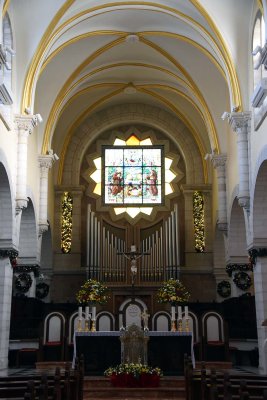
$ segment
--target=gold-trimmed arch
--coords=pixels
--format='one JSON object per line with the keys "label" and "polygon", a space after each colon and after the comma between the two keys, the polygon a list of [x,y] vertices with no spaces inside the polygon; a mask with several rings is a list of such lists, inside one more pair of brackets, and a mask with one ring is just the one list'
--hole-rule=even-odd
{"label": "gold-trimmed arch", "polygon": [[[82,62],[71,75],[65,83],[55,101],[51,113],[53,116],[51,119],[49,115],[49,125],[47,124],[44,135],[42,150],[44,154],[47,150],[49,145],[49,141],[51,133],[51,123],[57,114],[57,110],[62,100],[66,95],[69,91],[69,87],[82,70],[99,55],[111,48],[121,43],[125,38],[121,37],[103,46],[95,52]],[[212,129],[208,130],[210,133],[211,146],[213,150],[219,153],[219,145],[214,123],[212,119],[211,114],[205,101],[201,93],[197,87],[193,80],[184,68],[168,53],[160,47],[154,43],[142,37],[141,36],[140,41],[152,48],[159,53],[168,60],[186,77],[193,92],[196,96],[201,104],[204,110],[206,110],[206,114],[208,125]]]}
{"label": "gold-trimmed arch", "polygon": [[[93,104],[80,114],[80,115],[72,125],[69,130],[65,138],[60,155],[60,161],[59,165],[58,174],[57,184],[60,185],[62,180],[63,168],[65,160],[65,156],[72,136],[74,132],[82,123],[97,107],[116,95],[121,93],[126,85],[122,88],[120,88],[104,96]],[[192,134],[199,150],[201,155],[202,160],[204,179],[206,183],[208,176],[206,163],[204,160],[205,150],[196,130],[187,118],[172,104],[167,100],[161,96],[155,93],[151,92],[144,88],[142,91],[156,98],[174,113],[184,124]]]}
{"label": "gold-trimmed arch", "polygon": [[[32,98],[32,92],[34,84],[35,75],[37,72],[40,61],[52,39],[49,35],[50,32],[52,36],[52,31],[61,17],[72,4],[76,0],[68,0],[61,8],[50,24],[34,56],[33,61],[30,67],[25,81],[22,99],[22,103],[21,107],[22,111],[31,104]],[[233,61],[221,34],[209,15],[199,3],[197,0],[190,0],[192,4],[196,7],[201,14],[208,22],[211,27],[214,31],[223,49],[223,55],[229,75],[230,88],[232,93],[231,97],[236,106],[238,106],[241,111],[242,109],[242,101],[239,84]],[[54,38],[57,33],[70,23],[79,18],[87,13],[98,10],[118,6],[136,5],[153,7],[168,11],[180,16],[182,18],[189,21],[207,34],[212,42],[215,43],[214,40],[207,30],[201,25],[197,23],[194,19],[173,8],[163,5],[151,2],[139,2],[128,1],[124,2],[114,2],[109,4],[97,6],[87,10],[82,11],[66,21],[59,27],[53,35]]]}

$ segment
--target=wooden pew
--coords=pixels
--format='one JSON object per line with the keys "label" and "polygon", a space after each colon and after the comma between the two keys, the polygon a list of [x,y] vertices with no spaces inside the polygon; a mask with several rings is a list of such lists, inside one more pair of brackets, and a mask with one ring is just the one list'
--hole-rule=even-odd
{"label": "wooden pew", "polygon": [[43,400],[82,400],[83,392],[83,361],[78,360],[76,364],[76,369],[72,371],[68,367],[62,375],[59,368],[57,368],[54,374],[42,372],[41,374],[36,373],[29,376],[9,376],[0,378],[0,398],[4,399],[21,400],[25,399],[36,400],[34,399]]}
{"label": "wooden pew", "polygon": [[224,371],[207,370],[204,363],[202,364],[201,369],[193,370],[188,359],[185,362],[186,395],[187,400],[248,400],[267,400],[267,377],[265,376],[234,372],[228,373],[222,372]]}

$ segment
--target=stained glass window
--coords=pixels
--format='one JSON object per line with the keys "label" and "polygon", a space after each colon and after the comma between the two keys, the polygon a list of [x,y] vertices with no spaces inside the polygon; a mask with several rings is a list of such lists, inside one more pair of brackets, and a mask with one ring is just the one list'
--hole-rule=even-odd
{"label": "stained glass window", "polygon": [[104,185],[102,185],[104,203],[117,206],[124,205],[145,205],[143,206],[163,204],[164,189],[163,180],[164,163],[163,146],[144,147],[140,146],[103,146],[103,153],[104,167],[103,171],[104,175],[103,179]]}

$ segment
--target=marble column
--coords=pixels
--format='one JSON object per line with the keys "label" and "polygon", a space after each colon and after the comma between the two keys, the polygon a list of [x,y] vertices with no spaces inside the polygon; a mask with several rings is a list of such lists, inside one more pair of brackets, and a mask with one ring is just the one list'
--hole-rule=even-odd
{"label": "marble column", "polygon": [[8,367],[8,356],[9,342],[10,324],[11,306],[12,294],[12,290],[13,270],[10,262],[10,258],[5,254],[7,252],[1,248],[0,253],[0,330],[1,334],[0,347],[0,369],[4,369]]}
{"label": "marble column", "polygon": [[254,276],[255,298],[256,313],[257,325],[258,343],[259,355],[259,370],[260,374],[267,374],[267,256],[262,257],[258,256],[256,259],[256,263],[254,269]]}
{"label": "marble column", "polygon": [[251,112],[234,112],[229,114],[229,123],[234,132],[236,132],[237,136],[238,168],[239,166],[239,188],[238,197],[239,205],[245,209],[249,209],[250,194],[249,189],[249,168],[248,145],[248,133],[250,124],[251,116]]}
{"label": "marble column", "polygon": [[213,165],[217,172],[218,188],[218,218],[217,225],[219,230],[226,231],[227,229],[227,213],[226,190],[226,163],[227,159],[226,155],[212,155],[211,158]]}
{"label": "marble column", "polygon": [[48,230],[47,216],[48,194],[48,174],[49,170],[52,166],[55,160],[55,156],[52,151],[51,154],[45,155],[39,155],[38,159],[40,170],[40,187],[39,210],[39,237],[43,233]]}
{"label": "marble column", "polygon": [[15,118],[15,124],[17,132],[18,137],[17,148],[17,168],[16,191],[16,210],[18,214],[22,209],[27,207],[28,202],[26,189],[27,185],[27,156],[28,138],[29,134],[31,134],[33,129],[36,125],[36,119],[32,116],[17,115]]}

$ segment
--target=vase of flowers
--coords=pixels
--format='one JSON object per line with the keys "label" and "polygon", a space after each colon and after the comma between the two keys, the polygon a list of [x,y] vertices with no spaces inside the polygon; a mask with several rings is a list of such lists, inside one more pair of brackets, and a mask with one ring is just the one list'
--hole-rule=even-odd
{"label": "vase of flowers", "polygon": [[91,305],[102,304],[100,305],[106,304],[109,298],[108,292],[108,288],[100,282],[91,278],[84,283],[76,294],[76,298],[77,302],[81,305]]}
{"label": "vase of flowers", "polygon": [[184,303],[188,302],[190,297],[190,293],[186,290],[185,286],[180,281],[172,278],[167,281],[163,282],[163,284],[159,289],[157,295],[157,301],[160,303],[169,303],[173,306]]}
{"label": "vase of flowers", "polygon": [[155,387],[159,386],[160,378],[163,374],[160,368],[154,368],[146,365],[140,364],[130,363],[127,363],[108,368],[104,373],[104,375],[110,378],[111,385],[117,387]]}

